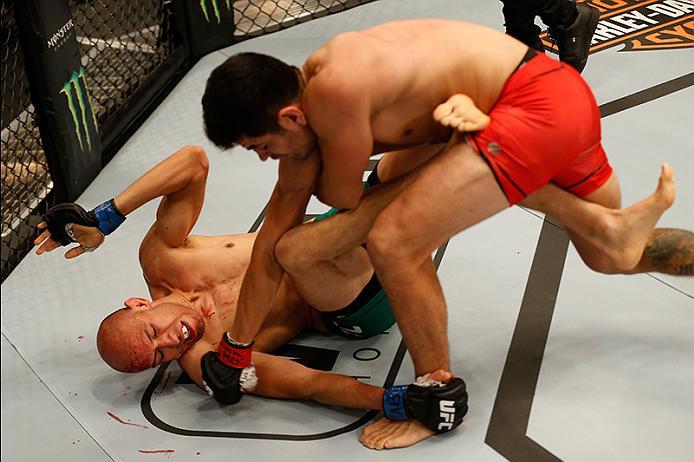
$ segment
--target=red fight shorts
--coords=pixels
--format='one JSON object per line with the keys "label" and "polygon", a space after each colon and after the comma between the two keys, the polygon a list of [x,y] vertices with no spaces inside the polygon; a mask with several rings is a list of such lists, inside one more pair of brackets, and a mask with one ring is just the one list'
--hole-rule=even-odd
{"label": "red fight shorts", "polygon": [[600,113],[591,91],[586,83],[574,69],[542,54],[529,57],[508,79],[497,101],[489,114],[491,121],[487,128],[482,131],[468,135],[468,142],[488,163],[511,205],[515,204],[534,191],[551,182],[579,196],[584,196],[596,190],[608,180],[612,171],[601,144]]}

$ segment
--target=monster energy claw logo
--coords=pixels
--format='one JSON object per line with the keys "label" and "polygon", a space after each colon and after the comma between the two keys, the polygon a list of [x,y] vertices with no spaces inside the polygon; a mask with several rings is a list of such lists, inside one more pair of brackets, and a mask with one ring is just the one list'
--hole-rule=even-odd
{"label": "monster energy claw logo", "polygon": [[82,150],[85,150],[84,141],[84,137],[89,150],[92,146],[88,119],[88,112],[91,113],[91,119],[94,125],[94,129],[98,132],[98,124],[90,102],[90,97],[86,81],[84,68],[80,67],[79,72],[73,72],[71,77],[64,85],[60,91],[66,97],[68,106],[72,116],[76,135]]}
{"label": "monster energy claw logo", "polygon": [[[216,19],[217,24],[221,24],[221,19],[218,1],[222,0],[210,0],[212,8],[214,12]],[[200,0],[200,6],[207,22],[210,22],[210,19],[207,4],[208,0]],[[226,5],[227,10],[231,10],[231,0],[224,0]]]}

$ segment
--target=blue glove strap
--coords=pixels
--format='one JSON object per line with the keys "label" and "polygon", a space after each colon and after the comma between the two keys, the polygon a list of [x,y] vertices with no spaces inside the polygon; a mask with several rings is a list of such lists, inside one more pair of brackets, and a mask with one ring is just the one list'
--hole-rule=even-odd
{"label": "blue glove strap", "polygon": [[109,235],[119,227],[124,222],[126,218],[116,207],[113,199],[110,200],[99,205],[91,211],[96,215],[99,222],[98,227],[101,232],[105,235]]}
{"label": "blue glove strap", "polygon": [[409,385],[400,385],[391,387],[385,390],[383,397],[383,412],[386,417],[392,420],[407,420],[408,418],[405,407],[405,398],[407,391]]}

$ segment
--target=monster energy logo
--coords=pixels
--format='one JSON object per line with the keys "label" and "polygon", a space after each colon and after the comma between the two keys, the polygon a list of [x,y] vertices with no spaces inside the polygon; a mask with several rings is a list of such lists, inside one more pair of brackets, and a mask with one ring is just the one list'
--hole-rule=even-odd
{"label": "monster energy logo", "polygon": [[87,147],[91,150],[92,145],[90,132],[88,124],[88,112],[90,112],[94,127],[97,132],[99,130],[96,118],[90,104],[90,97],[86,81],[84,68],[80,67],[79,72],[73,72],[71,77],[65,84],[60,91],[66,97],[68,106],[72,116],[76,135],[82,150],[84,150],[84,138],[86,138]]}
{"label": "monster energy logo", "polygon": [[[216,22],[219,24],[221,23],[220,8],[219,10],[218,0],[210,0],[213,11],[216,18]],[[210,22],[210,19],[207,4],[207,0],[200,0],[200,6],[207,22]],[[224,0],[226,5],[227,10],[231,10],[231,0]]]}

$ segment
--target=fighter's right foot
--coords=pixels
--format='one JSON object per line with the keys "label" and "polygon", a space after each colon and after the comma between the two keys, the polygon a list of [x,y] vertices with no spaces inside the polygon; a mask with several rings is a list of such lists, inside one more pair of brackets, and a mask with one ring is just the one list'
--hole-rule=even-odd
{"label": "fighter's right foot", "polygon": [[627,271],[636,267],[640,260],[657,222],[663,213],[673,205],[676,193],[671,165],[662,164],[658,187],[654,193],[646,198],[627,208],[619,210],[614,210],[602,224],[600,230],[607,244],[605,252],[615,266],[622,271]]}

